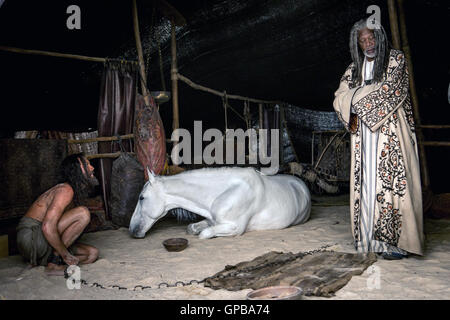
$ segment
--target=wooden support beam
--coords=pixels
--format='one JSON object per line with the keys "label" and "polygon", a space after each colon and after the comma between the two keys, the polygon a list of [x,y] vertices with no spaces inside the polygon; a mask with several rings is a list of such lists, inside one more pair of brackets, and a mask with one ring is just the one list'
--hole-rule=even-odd
{"label": "wooden support beam", "polygon": [[450,125],[421,125],[417,126],[417,127],[425,129],[450,129]]}
{"label": "wooden support beam", "polygon": [[398,24],[397,17],[398,17],[397,12],[396,4],[396,0],[387,0],[388,4],[388,8],[390,25],[392,40],[393,47],[398,50],[402,49],[401,48],[401,42]]}
{"label": "wooden support beam", "polygon": [[423,142],[423,145],[427,146],[444,147],[450,147],[450,142],[445,141],[427,141]]}
{"label": "wooden support beam", "polygon": [[172,96],[173,118],[172,129],[174,131],[179,128],[179,114],[178,93],[178,82],[177,72],[178,74],[177,65],[176,35],[175,28],[175,22],[172,18],[171,23],[171,70],[172,92]]}
{"label": "wooden support beam", "polygon": [[[87,155],[86,156],[87,159],[104,158],[116,158],[120,156],[121,152],[116,152],[114,153],[93,154]],[[130,154],[136,154],[133,152],[126,152]]]}
{"label": "wooden support beam", "polygon": [[[193,88],[199,90],[223,97],[225,96],[224,93],[195,83],[191,80],[184,76],[178,73],[176,76],[177,78]],[[272,104],[281,104],[284,102],[278,101],[270,101],[258,99],[251,98],[238,95],[234,95],[226,93],[227,100],[228,99],[240,100],[257,103]]]}
{"label": "wooden support beam", "polygon": [[409,74],[410,86],[411,100],[413,108],[414,119],[417,126],[416,135],[417,135],[421,169],[422,184],[425,189],[429,189],[430,184],[427,161],[426,156],[424,145],[424,141],[425,141],[421,127],[421,123],[419,109],[419,103],[416,88],[415,86],[414,73],[411,55],[408,39],[405,15],[404,11],[403,0],[398,0],[398,7],[402,47],[407,63]]}
{"label": "wooden support beam", "polygon": [[[67,142],[69,144],[78,144],[96,142],[104,142],[120,140],[119,139],[117,136],[112,136],[110,137],[101,137],[82,139],[79,140],[75,139],[68,139]],[[120,138],[121,140],[130,139],[134,138],[134,134],[128,134],[126,135],[121,135]]]}
{"label": "wooden support beam", "polygon": [[94,57],[79,55],[62,53],[46,51],[36,50],[25,49],[13,47],[4,46],[0,46],[0,51],[4,51],[9,52],[24,54],[38,55],[55,57],[62,58],[66,58],[86,61],[95,62],[100,62],[104,63],[108,60],[115,61],[121,61],[126,63],[130,63],[137,64],[137,61],[124,60],[116,59],[109,59],[98,57]]}
{"label": "wooden support beam", "polygon": [[133,0],[132,5],[133,22],[134,32],[139,63],[141,78],[141,86],[142,94],[144,97],[145,104],[148,106],[150,105],[150,100],[148,91],[146,85],[146,80],[145,67],[143,53],[141,40],[139,28],[139,23],[137,7],[136,0]]}

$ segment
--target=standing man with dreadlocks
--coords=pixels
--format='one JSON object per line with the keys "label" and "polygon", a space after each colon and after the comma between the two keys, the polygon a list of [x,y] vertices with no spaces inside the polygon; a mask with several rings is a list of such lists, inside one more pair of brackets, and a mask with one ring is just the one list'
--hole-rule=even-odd
{"label": "standing man with dreadlocks", "polygon": [[367,18],[359,21],[352,27],[350,37],[350,53],[353,61],[343,75],[333,103],[334,109],[347,130],[351,133],[351,144],[352,148],[350,182],[350,207],[353,235],[357,252],[377,252],[387,259],[401,259],[410,253],[423,255],[423,229],[422,200],[419,162],[414,122],[409,93],[409,77],[404,54],[398,50],[390,49],[382,26],[378,24],[374,27],[370,26]]}
{"label": "standing man with dreadlocks", "polygon": [[39,265],[47,266],[45,271],[50,275],[62,275],[67,265],[85,264],[94,262],[98,257],[98,250],[92,246],[80,243],[73,244],[81,234],[90,221],[90,211],[84,206],[80,205],[94,186],[98,185],[98,181],[93,174],[94,169],[87,158],[82,154],[74,154],[65,158],[62,163],[63,182],[53,187],[38,197],[21,220],[17,228],[18,232],[17,237],[18,249],[22,256],[34,266]]}

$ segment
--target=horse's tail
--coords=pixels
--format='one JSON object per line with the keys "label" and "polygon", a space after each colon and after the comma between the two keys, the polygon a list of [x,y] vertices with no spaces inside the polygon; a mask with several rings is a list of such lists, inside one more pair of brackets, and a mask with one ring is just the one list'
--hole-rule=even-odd
{"label": "horse's tail", "polygon": [[175,217],[176,217],[179,222],[185,222],[183,221],[193,222],[198,220],[202,217],[201,216],[182,208],[177,208],[170,210],[169,213],[170,214]]}

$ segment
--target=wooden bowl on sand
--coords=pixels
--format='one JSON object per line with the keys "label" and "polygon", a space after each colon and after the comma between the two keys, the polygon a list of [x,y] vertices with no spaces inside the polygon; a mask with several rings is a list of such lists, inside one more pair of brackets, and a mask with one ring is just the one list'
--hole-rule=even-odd
{"label": "wooden bowl on sand", "polygon": [[166,249],[167,250],[173,252],[178,252],[183,250],[187,247],[188,243],[188,240],[184,238],[171,238],[163,241],[163,244]]}

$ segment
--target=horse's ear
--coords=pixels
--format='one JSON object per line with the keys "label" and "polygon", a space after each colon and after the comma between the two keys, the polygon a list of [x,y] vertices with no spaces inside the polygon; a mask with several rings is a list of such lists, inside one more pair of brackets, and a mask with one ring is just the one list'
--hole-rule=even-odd
{"label": "horse's ear", "polygon": [[149,182],[152,183],[155,181],[155,175],[153,171],[148,168],[150,167],[146,166],[147,173],[148,179]]}

